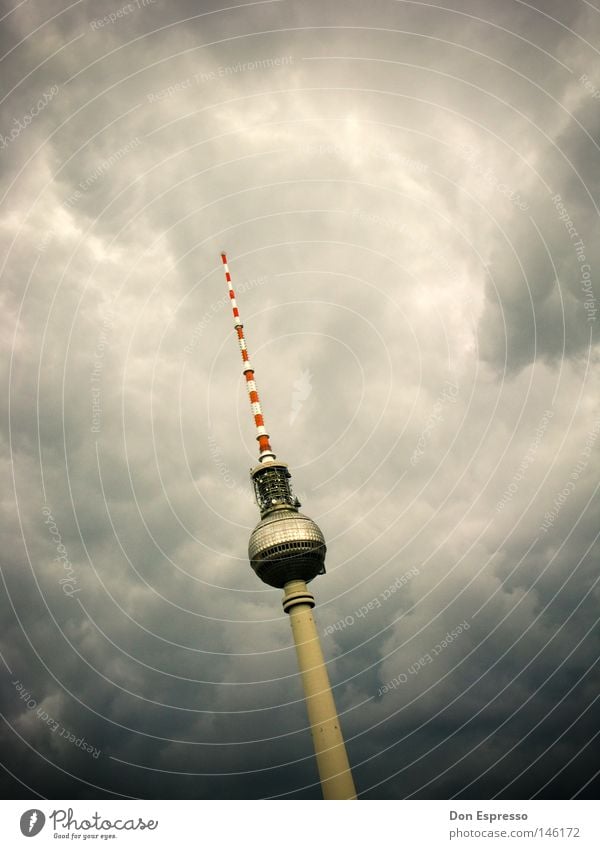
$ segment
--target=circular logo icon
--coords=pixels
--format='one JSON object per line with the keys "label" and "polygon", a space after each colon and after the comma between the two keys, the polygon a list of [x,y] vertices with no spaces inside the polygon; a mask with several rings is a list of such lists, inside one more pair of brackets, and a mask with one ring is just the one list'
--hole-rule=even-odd
{"label": "circular logo icon", "polygon": [[33,837],[40,833],[45,823],[45,815],[40,809],[30,809],[23,813],[20,820],[20,828],[23,835],[29,837]]}

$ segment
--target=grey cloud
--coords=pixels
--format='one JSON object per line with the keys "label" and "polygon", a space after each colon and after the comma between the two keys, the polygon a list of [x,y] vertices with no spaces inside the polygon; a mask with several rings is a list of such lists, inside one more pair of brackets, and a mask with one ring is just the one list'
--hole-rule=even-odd
{"label": "grey cloud", "polygon": [[[596,732],[597,563],[597,330],[590,306],[597,292],[597,101],[579,78],[594,71],[598,32],[594,11],[553,1],[531,5],[474,2],[445,11],[416,4],[266,3],[219,11],[209,4],[156,2],[100,27],[89,25],[117,8],[108,2],[77,4],[24,4],[5,19],[5,50],[43,25],[6,58],[0,132],[5,136],[53,83],[59,92],[0,152],[2,175],[2,469],[9,488],[2,504],[2,738],[5,794],[61,798],[319,798],[317,778],[291,636],[278,593],[260,584],[247,563],[247,536],[258,519],[247,474],[257,455],[219,258],[227,249],[268,426],[277,455],[288,461],[305,511],[321,525],[328,541],[327,575],[315,582],[316,614],[359,791],[364,798],[571,797],[597,770],[590,742]],[[101,752],[97,757],[54,731],[37,709]],[[582,264],[566,218],[583,239],[591,283],[582,287]],[[384,601],[381,594],[413,567],[417,572]],[[433,649],[463,621],[470,625],[436,654]],[[28,709],[12,681],[20,681],[37,705]],[[400,674],[408,681],[379,691]],[[581,794],[594,798],[594,781]]]}

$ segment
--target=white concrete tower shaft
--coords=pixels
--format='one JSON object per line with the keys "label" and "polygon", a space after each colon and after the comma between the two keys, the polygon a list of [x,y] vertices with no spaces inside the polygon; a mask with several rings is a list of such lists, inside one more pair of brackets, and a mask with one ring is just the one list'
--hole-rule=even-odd
{"label": "white concrete tower shaft", "polygon": [[320,780],[324,799],[340,800],[347,799],[356,799],[356,791],[319,637],[312,611],[315,602],[304,581],[289,581],[284,588],[283,608],[289,615],[304,692]]}

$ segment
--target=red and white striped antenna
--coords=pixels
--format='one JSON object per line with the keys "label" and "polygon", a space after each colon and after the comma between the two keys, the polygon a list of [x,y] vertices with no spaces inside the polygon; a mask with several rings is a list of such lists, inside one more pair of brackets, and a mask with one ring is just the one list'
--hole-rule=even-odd
{"label": "red and white striped antenna", "polygon": [[229,270],[226,253],[222,252],[221,256],[233,311],[234,325],[237,334],[243,362],[243,369],[250,401],[251,408],[254,418],[257,434],[256,438],[259,444],[259,461],[276,459],[269,441],[269,435],[265,427],[262,411],[254,377],[254,370],[250,362],[242,324]]}

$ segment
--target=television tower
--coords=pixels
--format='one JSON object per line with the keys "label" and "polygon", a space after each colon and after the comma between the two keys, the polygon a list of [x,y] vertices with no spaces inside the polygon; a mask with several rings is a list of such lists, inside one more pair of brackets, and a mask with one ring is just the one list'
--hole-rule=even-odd
{"label": "television tower", "polygon": [[304,692],[322,790],[324,799],[356,799],[356,792],[312,609],[315,605],[314,597],[307,587],[307,583],[320,574],[324,574],[326,547],[323,535],[316,523],[298,511],[300,503],[292,492],[287,464],[276,459],[265,426],[252,366],[249,359],[242,323],[231,280],[226,254],[221,255],[233,311],[234,323],[243,360],[243,369],[256,429],[259,452],[258,463],[250,472],[261,519],[251,534],[248,549],[250,565],[261,580],[270,586],[283,589],[283,609],[289,615]]}

